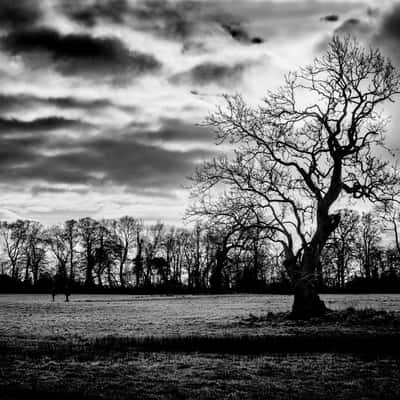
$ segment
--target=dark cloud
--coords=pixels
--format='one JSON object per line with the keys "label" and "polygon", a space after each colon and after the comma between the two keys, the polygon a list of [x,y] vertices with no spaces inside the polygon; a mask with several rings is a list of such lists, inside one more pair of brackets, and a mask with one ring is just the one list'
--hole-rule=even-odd
{"label": "dark cloud", "polygon": [[[144,28],[151,30],[156,33],[165,36],[184,39],[190,36],[193,32],[194,27],[199,23],[202,18],[201,13],[201,3],[196,1],[178,2],[173,3],[165,0],[148,0],[138,2],[136,7],[132,10],[132,14],[140,25]],[[195,16],[198,15],[196,20]]]}
{"label": "dark cloud", "polygon": [[382,38],[392,40],[396,40],[396,41],[400,40],[400,5],[399,3],[394,6],[390,12],[389,12],[383,17],[379,33]]}
{"label": "dark cloud", "polygon": [[63,10],[75,22],[91,27],[105,20],[117,24],[123,23],[132,25],[135,29],[149,32],[159,36],[186,41],[193,37],[199,28],[207,26],[208,30],[213,30],[215,34],[218,27],[222,27],[233,39],[242,43],[257,44],[264,42],[261,37],[253,37],[242,27],[240,14],[234,15],[226,10],[225,4],[214,4],[210,3],[206,5],[201,1],[142,0],[131,2],[124,0],[115,0],[111,1],[97,0],[88,5],[84,3],[72,3],[68,1],[64,2]]}
{"label": "dark cloud", "polygon": [[199,143],[197,142],[212,143],[216,135],[210,129],[186,122],[182,120],[173,118],[169,118],[167,119],[162,119],[160,129],[153,131],[144,131],[135,134],[135,138],[139,141],[145,143],[170,142]]}
{"label": "dark cloud", "polygon": [[76,22],[86,26],[91,27],[103,21],[106,21],[119,24],[124,22],[129,23],[134,22],[134,29],[150,31],[163,36],[178,38],[186,38],[192,33],[194,20],[189,14],[195,9],[200,10],[200,3],[192,1],[180,1],[172,2],[165,0],[146,0],[131,2],[124,0],[97,0],[89,4],[80,2],[71,3],[71,1],[67,0],[62,3],[62,9],[67,16]]}
{"label": "dark cloud", "polygon": [[122,107],[115,104],[107,99],[96,99],[90,100],[71,97],[55,97],[43,98],[32,95],[18,94],[13,95],[9,94],[0,94],[0,113],[5,113],[28,110],[32,109],[34,110],[40,107],[52,106],[60,109],[61,110],[71,110],[94,111],[101,111],[108,107],[115,108],[119,108],[131,112],[135,111],[133,107]]}
{"label": "dark cloud", "polygon": [[222,24],[222,28],[235,40],[239,42],[247,43],[251,43],[251,39],[247,31],[243,29],[240,25]]}
{"label": "dark cloud", "polygon": [[28,121],[24,121],[16,119],[6,119],[0,118],[0,134],[6,134],[14,132],[26,132],[30,133],[37,132],[50,131],[60,129],[75,129],[79,127],[88,127],[90,124],[77,120],[73,120],[60,117],[47,117],[43,118],[40,118]]}
{"label": "dark cloud", "polygon": [[400,3],[396,3],[393,7],[385,12],[380,19],[380,23],[371,40],[373,45],[380,48],[387,57],[391,58],[394,63],[398,66],[400,66],[400,55],[399,51],[400,43]]}
{"label": "dark cloud", "polygon": [[36,23],[40,19],[41,15],[39,7],[39,1],[35,0],[1,0],[0,5],[0,26],[13,29],[23,27],[25,28]]}
{"label": "dark cloud", "polygon": [[329,14],[331,15],[327,15],[321,19],[325,20],[323,21],[331,22],[335,22],[339,20],[339,16],[335,14]]}
{"label": "dark cloud", "polygon": [[18,179],[18,172],[20,167],[26,165],[31,165],[37,161],[40,156],[38,152],[40,148],[46,144],[46,140],[43,135],[21,135],[15,136],[11,135],[3,136],[4,132],[0,131],[0,171],[3,170],[4,174],[0,173],[0,180],[2,183],[7,182],[13,182],[15,178],[8,176],[7,170],[12,170],[12,175]]}
{"label": "dark cloud", "polygon": [[100,78],[105,75],[123,76],[129,76],[133,78],[138,75],[158,70],[161,66],[160,62],[152,55],[135,51],[128,50],[122,42],[116,38],[110,37],[94,37],[84,34],[75,34],[63,35],[52,29],[41,28],[12,32],[1,39],[3,49],[14,55],[21,55],[29,61],[33,54],[38,53],[47,55],[58,71],[66,75],[78,75],[93,76]]}
{"label": "dark cloud", "polygon": [[14,112],[14,111],[30,109],[38,103],[35,101],[36,97],[22,94],[18,95],[14,95],[0,94],[0,113]]}
{"label": "dark cloud", "polygon": [[204,35],[204,30],[216,34],[221,27],[235,40],[242,43],[253,44],[259,44],[263,42],[263,39],[259,37],[253,37],[245,30],[241,24],[242,18],[240,14],[234,15],[226,9],[224,3],[206,4],[200,1],[182,1],[149,0],[137,2],[136,7],[131,9],[131,15],[134,16],[139,27],[164,37],[175,38],[188,41],[200,31]]}
{"label": "dark cloud", "polygon": [[116,23],[122,23],[130,8],[127,0],[98,0],[89,5],[82,2],[72,2],[68,0],[62,2],[62,10],[73,20],[86,26],[92,27],[100,20],[107,20]]}
{"label": "dark cloud", "polygon": [[369,22],[362,20],[358,18],[351,18],[346,20],[335,30],[334,34],[345,35],[351,35],[360,38],[370,36],[374,28]]}
{"label": "dark cloud", "polygon": [[51,186],[41,185],[33,185],[31,189],[30,190],[31,192],[34,196],[42,194],[55,194],[72,193],[70,192],[81,194],[86,194],[90,191],[89,190],[88,188],[78,188],[70,187],[64,188]]}
{"label": "dark cloud", "polygon": [[264,43],[264,39],[260,37],[254,37],[251,39],[251,43],[254,44],[260,44]]}
{"label": "dark cloud", "polygon": [[232,83],[232,81],[240,81],[243,73],[246,66],[242,63],[231,65],[208,62],[206,63],[200,64],[187,71],[177,74],[170,78],[170,82],[179,84],[184,83],[190,83],[202,86],[214,83],[218,83],[222,85],[228,85]]}
{"label": "dark cloud", "polygon": [[259,44],[264,42],[263,38],[257,37],[251,37],[247,31],[239,24],[235,24],[223,23],[222,28],[235,40],[239,42],[246,43]]}
{"label": "dark cloud", "polygon": [[[30,183],[44,182],[46,187],[56,184],[84,184],[98,187],[114,185],[121,185],[130,190],[144,190],[154,189],[163,190],[176,189],[193,170],[196,163],[211,156],[213,152],[200,149],[187,151],[168,150],[153,144],[140,142],[133,134],[87,137],[72,141],[65,138],[37,134],[33,135],[13,135],[1,136],[0,157],[0,182]],[[24,123],[19,122],[18,126],[22,132],[26,132],[26,127]],[[179,123],[167,120],[164,125],[179,126]],[[46,127],[54,125],[43,122],[34,124]]]}

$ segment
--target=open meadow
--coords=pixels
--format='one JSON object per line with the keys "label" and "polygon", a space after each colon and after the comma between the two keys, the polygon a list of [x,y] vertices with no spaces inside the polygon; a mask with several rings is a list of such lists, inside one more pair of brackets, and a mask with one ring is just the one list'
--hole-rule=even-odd
{"label": "open meadow", "polygon": [[[250,327],[244,321],[251,315],[258,317],[268,313],[289,312],[292,302],[292,296],[280,295],[260,295],[168,296],[93,295],[73,295],[69,303],[64,303],[64,295],[58,295],[53,304],[50,295],[0,295],[0,334],[3,341],[6,337],[13,341],[17,338],[58,338],[62,340],[90,338],[98,338],[108,336],[156,336],[238,334],[250,333],[254,334],[271,333],[281,330],[281,327],[268,324]],[[341,310],[351,307],[358,309],[370,309],[400,312],[400,294],[378,295],[347,295],[322,295],[328,307],[334,310]]]}
{"label": "open meadow", "polygon": [[[273,295],[163,296],[94,295],[73,295],[68,304],[60,294],[52,304],[50,295],[0,295],[0,398],[8,400],[20,399],[35,395],[39,398],[78,399],[257,399],[266,398],[277,399],[352,398],[395,399],[400,397],[400,357],[394,346],[399,341],[400,320],[391,318],[400,313],[400,295],[324,295],[324,299],[331,309],[344,310],[341,321],[294,322],[285,318],[292,301],[291,296]],[[366,310],[364,319],[353,309]]]}

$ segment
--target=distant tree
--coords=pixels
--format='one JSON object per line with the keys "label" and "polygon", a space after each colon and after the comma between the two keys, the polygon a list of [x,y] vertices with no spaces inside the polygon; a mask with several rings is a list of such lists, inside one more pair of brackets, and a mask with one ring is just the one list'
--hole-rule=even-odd
{"label": "distant tree", "polygon": [[193,289],[198,290],[202,287],[201,270],[201,245],[202,237],[201,239],[202,232],[202,228],[200,224],[197,224],[194,228],[192,232],[193,254],[194,257],[193,260],[194,261],[192,265],[190,277],[189,284]]}
{"label": "distant tree", "polygon": [[69,277],[72,285],[75,279],[75,273],[76,255],[77,251],[76,248],[78,241],[78,229],[77,224],[78,226],[77,220],[71,219],[64,222],[64,228],[65,238],[68,244],[69,260]]}
{"label": "distant tree", "polygon": [[114,271],[123,256],[124,251],[125,249],[120,237],[116,233],[114,229],[115,224],[115,220],[101,220],[97,228],[98,232],[98,239],[95,251],[95,266],[94,270],[98,281],[99,286],[103,286],[102,275],[106,274],[108,286],[111,287],[117,284],[117,280],[115,277]]}
{"label": "distant tree", "polygon": [[397,248],[393,248],[389,247],[385,249],[386,267],[384,273],[384,275],[388,277],[389,278],[394,278],[392,277],[400,278],[400,253],[399,253]]}
{"label": "distant tree", "polygon": [[79,220],[77,226],[80,244],[82,248],[82,256],[83,264],[85,271],[85,286],[89,288],[94,286],[94,279],[93,275],[96,262],[96,249],[98,245],[99,239],[99,222],[91,218],[87,217]]}
{"label": "distant tree", "polygon": [[171,226],[165,233],[163,237],[162,244],[163,251],[165,255],[165,265],[169,267],[169,283],[175,286],[180,286],[182,283],[182,270],[184,246],[184,230]]}
{"label": "distant tree", "polygon": [[1,222],[0,228],[0,232],[1,236],[5,249],[7,257],[11,265],[11,276],[14,280],[19,278],[19,268],[23,258],[25,254],[24,252],[26,244],[26,221],[20,220],[16,221],[11,223],[5,222]]}
{"label": "distant tree", "polygon": [[382,239],[382,226],[378,217],[372,213],[368,212],[363,214],[361,218],[360,223],[358,226],[357,239],[357,244],[358,254],[363,274],[367,279],[376,278],[378,277],[377,268],[377,262],[381,255],[380,256],[379,246]]}
{"label": "distant tree", "polygon": [[144,236],[143,232],[144,228],[142,221],[138,221],[136,232],[136,254],[133,261],[134,262],[135,282],[137,288],[141,286],[143,279],[144,265],[143,267],[144,261],[143,253],[144,251]]}
{"label": "distant tree", "polygon": [[46,230],[44,233],[44,239],[48,246],[51,252],[57,260],[57,273],[67,279],[67,264],[70,258],[70,249],[68,239],[68,234],[63,226],[55,225]]}
{"label": "distant tree", "polygon": [[136,219],[129,216],[125,216],[111,222],[111,227],[112,231],[115,236],[121,251],[120,251],[118,255],[119,263],[119,276],[120,286],[123,287],[125,286],[125,269],[127,264],[129,260],[129,254],[134,246],[136,242],[138,230],[140,229],[140,222]]}
{"label": "distant tree", "polygon": [[385,149],[384,142],[385,121],[380,116],[378,107],[386,101],[391,101],[400,91],[400,76],[391,63],[376,49],[364,50],[354,39],[334,37],[325,54],[310,65],[286,76],[284,86],[274,92],[268,92],[263,104],[256,108],[248,105],[239,95],[225,96],[226,104],[208,118],[208,124],[216,129],[219,143],[234,145],[234,155],[208,161],[194,174],[193,181],[194,213],[210,206],[219,208],[221,214],[228,215],[232,210],[232,205],[257,210],[258,226],[274,232],[273,240],[280,243],[285,253],[284,265],[293,283],[295,293],[292,314],[293,318],[305,318],[325,313],[327,309],[317,292],[317,274],[321,253],[328,239],[340,223],[340,213],[330,211],[341,195],[378,202],[387,200],[388,190],[398,183],[400,178],[381,154],[377,156],[376,150]]}
{"label": "distant tree", "polygon": [[144,242],[145,265],[144,278],[144,286],[151,286],[152,282],[154,262],[153,261],[161,247],[163,238],[164,230],[164,224],[159,222],[155,224],[148,227],[147,232],[146,239]]}
{"label": "distant tree", "polygon": [[[233,264],[232,256],[236,250],[245,248],[246,242],[249,238],[249,232],[244,229],[241,224],[217,224],[210,221],[210,225],[208,227],[208,236],[213,249],[210,279],[210,287],[213,292],[219,292],[228,289],[230,280],[227,276],[227,267]],[[253,252],[253,257],[257,257],[257,251]],[[246,270],[246,265],[243,269]]]}
{"label": "distant tree", "polygon": [[374,210],[378,217],[382,222],[383,227],[386,232],[391,234],[394,242],[395,248],[399,257],[400,257],[400,197],[399,199],[394,190],[391,197],[388,201],[383,204],[378,205]]}
{"label": "distant tree", "polygon": [[25,221],[26,227],[25,236],[26,234],[25,251],[26,269],[27,271],[29,266],[32,272],[33,285],[36,285],[41,271],[45,266],[47,262],[46,256],[47,252],[44,228],[42,224],[36,221]]}
{"label": "distant tree", "polygon": [[357,212],[347,209],[338,211],[340,212],[340,221],[337,228],[331,235],[323,251],[325,253],[330,257],[330,261],[334,263],[334,269],[336,277],[336,286],[343,288],[345,286],[346,276],[349,271],[350,263],[355,259],[357,251],[357,235],[359,227],[360,216]]}

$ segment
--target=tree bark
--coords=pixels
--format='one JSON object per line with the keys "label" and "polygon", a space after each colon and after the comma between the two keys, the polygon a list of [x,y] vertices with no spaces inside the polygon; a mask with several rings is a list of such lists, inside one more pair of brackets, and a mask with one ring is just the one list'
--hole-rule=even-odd
{"label": "tree bark", "polygon": [[325,314],[328,310],[324,302],[320,298],[318,294],[314,283],[307,279],[302,279],[295,285],[294,301],[291,314],[291,317],[295,319],[308,319],[314,317],[320,316]]}
{"label": "tree bark", "polygon": [[326,313],[328,309],[318,295],[318,285],[316,273],[320,260],[320,256],[323,248],[332,232],[336,229],[340,221],[340,215],[338,214],[329,216],[327,212],[319,212],[318,219],[318,226],[315,234],[311,241],[310,245],[305,249],[301,259],[299,269],[295,269],[294,282],[294,301],[291,316],[295,319],[306,319],[317,316],[320,316]]}
{"label": "tree bark", "polygon": [[126,287],[125,286],[124,273],[124,264],[121,260],[120,265],[119,272],[120,286],[122,288]]}
{"label": "tree bark", "polygon": [[85,278],[85,286],[88,287],[92,287],[94,286],[93,271],[94,267],[92,257],[90,254],[87,257],[86,275]]}
{"label": "tree bark", "polygon": [[301,262],[299,274],[300,274],[296,280],[294,291],[294,301],[291,316],[295,319],[307,319],[313,317],[320,316],[326,313],[328,310],[324,303],[320,298],[317,291],[317,279],[316,272],[318,264],[320,263],[319,256],[313,249],[306,249],[303,255]]}

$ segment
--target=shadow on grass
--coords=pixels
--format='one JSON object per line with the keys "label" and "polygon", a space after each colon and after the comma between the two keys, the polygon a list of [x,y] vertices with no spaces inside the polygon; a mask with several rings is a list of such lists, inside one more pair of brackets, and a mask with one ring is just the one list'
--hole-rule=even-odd
{"label": "shadow on grass", "polygon": [[1,396],[1,400],[24,400],[28,399],[53,400],[55,399],[60,400],[100,400],[102,397],[90,395],[86,395],[80,392],[69,392],[28,388],[16,387],[9,385],[0,386]]}
{"label": "shadow on grass", "polygon": [[75,357],[79,360],[90,360],[100,356],[115,353],[138,352],[190,352],[213,353],[249,354],[272,353],[311,353],[315,352],[356,353],[379,353],[400,354],[400,333],[378,334],[336,334],[331,333],[327,334],[274,335],[205,336],[144,337],[140,338],[109,336],[88,341],[84,343],[65,343],[45,341],[30,343],[23,346],[0,342],[0,354],[12,354],[25,355],[29,357],[50,357],[54,359],[64,359],[70,357]]}
{"label": "shadow on grass", "polygon": [[325,314],[325,315],[304,320],[296,320],[291,318],[290,313],[275,313],[269,312],[268,314],[261,316],[257,316],[250,314],[248,318],[244,318],[242,322],[251,324],[254,323],[272,323],[306,325],[318,327],[318,326],[325,325],[341,324],[343,326],[363,326],[367,327],[374,326],[388,326],[395,327],[400,329],[400,313],[391,311],[377,310],[372,308],[360,309],[350,307],[343,310],[335,311],[331,310]]}

